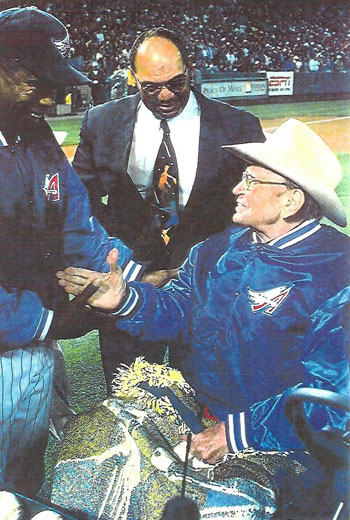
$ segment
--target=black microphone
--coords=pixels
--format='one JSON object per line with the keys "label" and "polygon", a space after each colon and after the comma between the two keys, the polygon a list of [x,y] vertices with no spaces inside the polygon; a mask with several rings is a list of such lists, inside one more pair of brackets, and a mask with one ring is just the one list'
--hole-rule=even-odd
{"label": "black microphone", "polygon": [[192,435],[190,433],[187,437],[186,454],[184,464],[184,471],[182,485],[181,495],[170,499],[166,504],[162,514],[161,520],[200,520],[200,512],[197,503],[193,500],[185,496],[186,479],[187,475],[189,454]]}

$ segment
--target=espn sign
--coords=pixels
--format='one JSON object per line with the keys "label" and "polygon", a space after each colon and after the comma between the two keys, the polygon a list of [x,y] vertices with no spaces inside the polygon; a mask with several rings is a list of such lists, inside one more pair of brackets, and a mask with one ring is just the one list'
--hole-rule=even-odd
{"label": "espn sign", "polygon": [[287,72],[267,72],[268,86],[268,96],[285,95],[293,95],[293,91],[294,71],[289,71]]}

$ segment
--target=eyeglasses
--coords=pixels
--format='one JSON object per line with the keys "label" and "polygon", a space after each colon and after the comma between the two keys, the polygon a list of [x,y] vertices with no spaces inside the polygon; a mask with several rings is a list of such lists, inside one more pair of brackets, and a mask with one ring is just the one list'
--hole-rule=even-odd
{"label": "eyeglasses", "polygon": [[278,182],[266,181],[258,179],[246,172],[243,172],[242,179],[242,180],[245,184],[247,191],[249,191],[251,187],[257,184],[278,185],[284,185],[290,188],[291,188],[291,184],[287,182]]}
{"label": "eyeglasses", "polygon": [[185,69],[184,73],[174,77],[166,82],[158,83],[148,82],[140,83],[135,73],[134,76],[140,87],[145,94],[152,97],[154,96],[158,96],[164,87],[176,94],[177,93],[181,92],[184,87],[186,81],[188,76],[188,69]]}

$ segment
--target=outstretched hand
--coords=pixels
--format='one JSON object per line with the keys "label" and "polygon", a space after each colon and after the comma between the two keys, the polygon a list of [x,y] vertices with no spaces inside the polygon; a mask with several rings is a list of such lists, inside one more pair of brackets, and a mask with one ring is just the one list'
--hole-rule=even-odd
{"label": "outstretched hand", "polygon": [[56,273],[59,285],[63,287],[67,293],[77,296],[82,293],[87,286],[91,283],[99,289],[87,300],[87,303],[95,307],[105,311],[116,309],[125,295],[126,289],[126,285],[120,268],[117,263],[118,259],[118,251],[114,249],[108,254],[107,261],[110,270],[108,274],[81,268],[68,267],[64,271],[60,271]]}

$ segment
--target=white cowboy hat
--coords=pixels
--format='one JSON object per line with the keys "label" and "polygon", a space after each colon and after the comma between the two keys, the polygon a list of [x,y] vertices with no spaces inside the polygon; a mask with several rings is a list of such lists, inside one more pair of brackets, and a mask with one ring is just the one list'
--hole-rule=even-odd
{"label": "white cowboy hat", "polygon": [[312,196],[320,207],[323,214],[339,226],[346,227],[346,216],[344,210],[335,190],[342,177],[342,172],[340,164],[335,155],[317,134],[310,129],[307,125],[296,119],[289,119],[270,134],[264,143],[251,143],[236,145],[227,145],[223,147],[233,154],[238,156],[249,163],[256,164],[273,171],[292,181]]}

